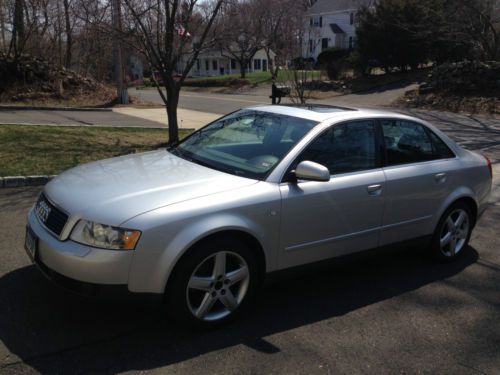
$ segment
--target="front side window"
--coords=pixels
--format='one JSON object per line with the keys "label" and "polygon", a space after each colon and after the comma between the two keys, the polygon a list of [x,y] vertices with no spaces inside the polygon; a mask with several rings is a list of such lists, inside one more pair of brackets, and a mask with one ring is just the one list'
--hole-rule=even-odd
{"label": "front side window", "polygon": [[379,164],[376,149],[375,125],[374,121],[369,120],[340,124],[331,128],[316,138],[306,149],[299,158],[298,162],[307,160],[315,162],[325,166],[329,169],[331,174],[338,174],[354,172],[378,168]]}
{"label": "front side window", "polygon": [[282,159],[317,123],[309,120],[266,112],[247,110],[242,110],[227,116],[199,130],[169,151],[173,154],[196,163],[239,176],[263,180]]}
{"label": "front side window", "polygon": [[395,165],[422,162],[436,159],[431,141],[424,127],[420,124],[407,121],[395,120],[383,120],[382,127],[387,157],[387,165],[391,166]]}

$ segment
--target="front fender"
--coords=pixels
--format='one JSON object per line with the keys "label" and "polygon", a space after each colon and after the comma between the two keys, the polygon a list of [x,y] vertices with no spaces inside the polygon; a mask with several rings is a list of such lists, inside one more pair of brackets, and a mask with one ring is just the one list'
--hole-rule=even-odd
{"label": "front fender", "polygon": [[[254,237],[260,244],[264,252],[267,272],[275,269],[277,265],[279,238],[279,214],[280,205],[279,192],[275,189],[268,189],[268,194],[264,194],[266,199],[253,200],[247,204],[235,205],[230,202],[221,202],[213,197],[196,200],[144,214],[126,223],[128,226],[140,229],[147,225],[142,234],[130,268],[128,287],[131,292],[163,293],[168,280],[172,271],[179,260],[194,244],[206,237],[219,232],[228,231],[241,231]],[[214,210],[212,204],[216,204],[218,209]],[[153,228],[150,223],[157,223]]]}

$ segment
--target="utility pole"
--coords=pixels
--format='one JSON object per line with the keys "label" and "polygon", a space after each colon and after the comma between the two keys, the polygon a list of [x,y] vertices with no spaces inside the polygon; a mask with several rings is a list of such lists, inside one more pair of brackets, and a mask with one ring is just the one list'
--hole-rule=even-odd
{"label": "utility pole", "polygon": [[[115,79],[117,87],[117,96],[119,104],[128,104],[128,93],[126,85],[124,83],[124,71],[122,55],[122,48],[121,43],[118,37],[114,44],[113,52],[113,56],[115,72]],[[122,29],[121,10],[120,4],[120,0],[111,0],[112,10],[112,18],[113,26],[117,33],[121,33]]]}

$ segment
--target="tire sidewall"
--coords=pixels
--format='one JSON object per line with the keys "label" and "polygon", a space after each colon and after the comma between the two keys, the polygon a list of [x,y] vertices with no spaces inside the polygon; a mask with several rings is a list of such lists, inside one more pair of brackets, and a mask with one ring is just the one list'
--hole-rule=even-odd
{"label": "tire sidewall", "polygon": [[[457,259],[462,256],[467,250],[472,232],[474,223],[472,210],[468,204],[462,202],[458,202],[453,204],[445,211],[440,220],[433,235],[431,248],[433,257],[439,261],[444,262],[451,262]],[[466,240],[461,250],[456,254],[452,256],[447,256],[442,253],[440,243],[440,236],[446,221],[448,217],[451,213],[458,209],[464,210],[468,214],[469,228],[467,235]]]}
{"label": "tire sidewall", "polygon": [[[240,313],[248,304],[253,298],[260,282],[259,278],[258,265],[254,254],[250,247],[240,240],[236,238],[224,238],[223,236],[205,240],[195,245],[186,252],[175,267],[166,287],[166,297],[165,299],[167,311],[172,312],[175,319],[194,328],[209,329],[228,322]],[[186,296],[186,291],[188,283],[194,271],[202,262],[215,253],[220,251],[224,251],[236,253],[244,259],[247,264],[250,276],[249,285],[245,296],[237,309],[225,317],[216,321],[206,321],[196,318],[191,312],[187,303]]]}

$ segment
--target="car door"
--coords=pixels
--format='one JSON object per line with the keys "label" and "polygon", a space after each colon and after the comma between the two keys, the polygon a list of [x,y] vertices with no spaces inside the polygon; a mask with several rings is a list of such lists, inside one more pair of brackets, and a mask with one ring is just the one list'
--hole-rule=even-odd
{"label": "car door", "polygon": [[432,131],[422,124],[404,120],[391,119],[380,121],[386,153],[386,160],[384,170],[386,181],[386,205],[380,242],[383,245],[420,237],[431,234],[434,230],[432,226],[433,220],[446,197],[453,179],[455,155]]}
{"label": "car door", "polygon": [[367,120],[338,124],[328,129],[311,142],[291,166],[292,170],[299,162],[307,160],[321,164],[330,169],[331,178],[328,182],[297,181],[283,182],[280,186],[282,201],[281,238],[280,267],[284,268],[307,263],[376,247],[378,243],[384,208],[385,175],[380,167],[380,152],[375,121]]}

